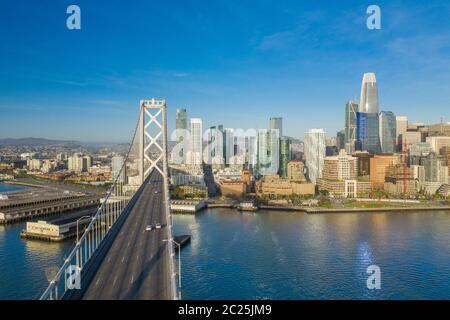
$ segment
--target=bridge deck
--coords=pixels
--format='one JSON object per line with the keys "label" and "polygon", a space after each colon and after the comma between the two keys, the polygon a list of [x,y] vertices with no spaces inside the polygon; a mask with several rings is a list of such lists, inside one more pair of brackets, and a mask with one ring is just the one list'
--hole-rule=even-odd
{"label": "bridge deck", "polygon": [[[172,299],[171,291],[170,270],[169,242],[162,241],[168,238],[168,221],[166,220],[162,176],[154,169],[143,190],[117,234],[103,258],[101,263],[87,287],[82,288],[83,294],[81,299],[106,299],[110,300],[123,299]],[[164,228],[146,231],[146,226],[150,224],[154,225],[160,222]]]}

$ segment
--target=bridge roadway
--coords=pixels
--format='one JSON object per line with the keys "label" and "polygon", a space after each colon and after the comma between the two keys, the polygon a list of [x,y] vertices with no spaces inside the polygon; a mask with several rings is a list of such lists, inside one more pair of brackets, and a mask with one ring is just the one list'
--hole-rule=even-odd
{"label": "bridge roadway", "polygon": [[[166,300],[173,298],[170,277],[170,260],[169,247],[171,243],[163,240],[168,239],[168,222],[165,215],[164,204],[163,181],[159,171],[153,170],[146,182],[141,194],[133,206],[103,258],[101,263],[88,285],[81,289],[82,293],[81,299],[94,300],[147,300],[151,299]],[[146,226],[150,224],[154,225],[157,223],[162,223],[162,229],[156,229],[146,232]]]}

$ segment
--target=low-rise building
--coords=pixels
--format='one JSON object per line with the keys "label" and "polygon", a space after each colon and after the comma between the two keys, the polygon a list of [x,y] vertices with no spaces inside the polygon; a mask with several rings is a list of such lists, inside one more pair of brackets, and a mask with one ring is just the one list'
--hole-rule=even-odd
{"label": "low-rise building", "polygon": [[256,193],[258,196],[265,195],[289,195],[293,194],[302,195],[311,195],[315,194],[315,184],[311,183],[300,183],[292,181],[288,179],[282,178],[277,175],[270,175],[262,177],[259,181],[256,182]]}

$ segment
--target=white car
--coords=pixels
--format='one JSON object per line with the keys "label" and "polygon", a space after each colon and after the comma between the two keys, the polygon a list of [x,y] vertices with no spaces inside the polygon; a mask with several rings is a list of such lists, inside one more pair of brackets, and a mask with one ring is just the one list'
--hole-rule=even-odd
{"label": "white car", "polygon": [[162,227],[163,226],[159,223],[156,223],[155,228],[157,229],[161,229]]}
{"label": "white car", "polygon": [[146,227],[146,231],[151,231],[153,228],[153,226],[151,225],[147,225]]}

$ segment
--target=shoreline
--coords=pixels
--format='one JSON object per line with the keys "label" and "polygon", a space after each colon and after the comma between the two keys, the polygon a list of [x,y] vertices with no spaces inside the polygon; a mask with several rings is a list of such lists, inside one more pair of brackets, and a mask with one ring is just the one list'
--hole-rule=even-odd
{"label": "shoreline", "polygon": [[[298,207],[270,206],[264,205],[259,207],[259,210],[255,211],[256,213],[260,210],[286,211],[297,212],[303,212],[309,214],[341,213],[360,213],[383,212],[395,212],[428,211],[450,211],[450,206],[435,206],[425,207],[421,206],[415,207],[396,207],[374,208],[318,208]],[[208,204],[206,208],[221,208],[234,209],[237,211],[241,211],[232,205],[228,204]]]}

